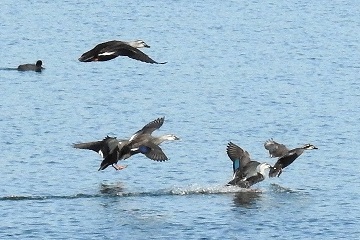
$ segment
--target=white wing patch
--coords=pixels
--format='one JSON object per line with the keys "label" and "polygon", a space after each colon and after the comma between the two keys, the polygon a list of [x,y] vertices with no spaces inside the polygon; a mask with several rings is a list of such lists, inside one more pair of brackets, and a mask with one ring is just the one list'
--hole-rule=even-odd
{"label": "white wing patch", "polygon": [[136,138],[136,137],[140,134],[136,133],[132,136],[131,137],[129,140],[129,142],[130,142]]}
{"label": "white wing patch", "polygon": [[116,52],[112,51],[114,52],[105,52],[97,55],[99,56],[103,56],[112,55]]}
{"label": "white wing patch", "polygon": [[103,159],[103,153],[100,149],[98,152],[98,153]]}

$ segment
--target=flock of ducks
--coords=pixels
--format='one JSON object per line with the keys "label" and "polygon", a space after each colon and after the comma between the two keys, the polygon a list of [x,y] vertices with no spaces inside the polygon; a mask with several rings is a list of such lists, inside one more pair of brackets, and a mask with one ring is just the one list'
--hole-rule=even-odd
{"label": "flock of ducks", "polygon": [[[141,153],[151,160],[162,162],[168,160],[168,158],[159,145],[165,141],[170,141],[179,140],[180,138],[173,134],[168,134],[160,136],[153,136],[152,133],[163,125],[165,118],[163,117],[154,120],[147,124],[141,129],[136,132],[128,139],[119,140],[115,137],[106,136],[103,140],[83,143],[77,143],[72,146],[75,148],[92,150],[100,154],[103,159],[98,170],[104,170],[110,165],[117,170],[121,170],[127,167],[118,165],[118,161],[127,159],[136,154]],[[261,163],[257,161],[251,160],[249,153],[237,145],[232,142],[228,143],[226,151],[233,164],[233,179],[226,185],[234,185],[243,188],[248,188],[257,183],[269,177],[279,177],[283,170],[288,166],[306,150],[318,149],[313,144],[307,144],[301,147],[290,150],[284,145],[276,142],[271,138],[264,143],[264,147],[269,151],[270,157],[277,157],[278,159],[274,166],[267,163]]]}
{"label": "flock of ducks", "polygon": [[[115,137],[106,136],[103,140],[73,144],[74,148],[91,150],[97,152],[102,157],[102,161],[98,170],[104,170],[110,165],[117,170],[122,170],[128,166],[117,165],[118,161],[125,160],[136,154],[140,153],[152,160],[162,162],[168,160],[168,158],[159,145],[166,141],[170,141],[179,140],[180,138],[173,134],[169,134],[160,136],[153,136],[152,133],[163,125],[165,119],[163,116],[152,121],[136,132],[128,139],[118,139]],[[271,138],[264,143],[264,148],[268,151],[271,158],[278,158],[276,162],[273,166],[265,162],[261,163],[257,161],[251,160],[249,153],[237,145],[232,142],[229,142],[226,149],[227,154],[233,164],[233,179],[226,185],[234,185],[243,188],[248,188],[255,184],[260,182],[269,177],[279,177],[284,169],[292,163],[306,150],[318,149],[314,145],[309,144],[289,150],[285,145],[276,142]],[[144,53],[138,48],[149,48],[151,47],[142,40],[138,40],[126,42],[124,41],[113,40],[98,44],[90,50],[82,54],[78,60],[82,62],[106,61],[111,60],[119,56],[126,56],[133,59],[147,63],[156,64],[164,64],[167,62],[157,62]],[[42,61],[38,60],[35,64],[29,64],[19,65],[17,70],[22,71],[33,71],[40,72],[44,69],[42,66]]]}

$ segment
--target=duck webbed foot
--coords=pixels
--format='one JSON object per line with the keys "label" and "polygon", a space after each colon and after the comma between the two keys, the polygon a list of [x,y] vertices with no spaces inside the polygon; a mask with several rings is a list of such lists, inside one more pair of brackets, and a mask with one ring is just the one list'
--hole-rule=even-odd
{"label": "duck webbed foot", "polygon": [[127,165],[121,166],[122,165],[113,164],[112,166],[117,170],[121,170],[127,167]]}

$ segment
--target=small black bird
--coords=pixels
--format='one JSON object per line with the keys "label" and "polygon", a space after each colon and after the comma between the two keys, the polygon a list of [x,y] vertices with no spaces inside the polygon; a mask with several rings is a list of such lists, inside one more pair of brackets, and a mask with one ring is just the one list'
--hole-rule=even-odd
{"label": "small black bird", "polygon": [[27,64],[19,65],[17,69],[17,70],[22,71],[30,71],[41,72],[44,68],[42,66],[42,62],[43,61],[39,60],[35,63],[37,64]]}

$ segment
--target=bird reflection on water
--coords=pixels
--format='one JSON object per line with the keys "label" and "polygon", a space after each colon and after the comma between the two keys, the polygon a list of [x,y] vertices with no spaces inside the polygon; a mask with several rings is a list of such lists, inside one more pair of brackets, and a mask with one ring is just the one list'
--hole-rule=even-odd
{"label": "bird reflection on water", "polygon": [[120,193],[124,192],[124,187],[122,183],[121,182],[117,182],[117,183],[108,184],[104,183],[101,183],[100,188],[100,192],[101,194],[112,195],[118,195]]}
{"label": "bird reflection on water", "polygon": [[243,192],[239,192],[235,193],[234,198],[233,200],[235,205],[241,207],[249,207],[256,203],[257,200],[260,199],[262,192],[256,191],[241,191]]}

